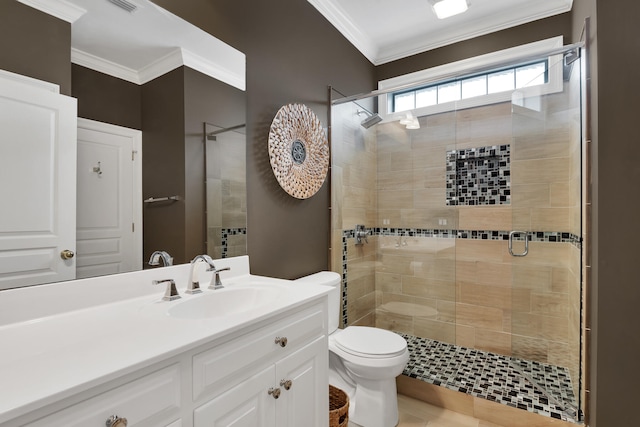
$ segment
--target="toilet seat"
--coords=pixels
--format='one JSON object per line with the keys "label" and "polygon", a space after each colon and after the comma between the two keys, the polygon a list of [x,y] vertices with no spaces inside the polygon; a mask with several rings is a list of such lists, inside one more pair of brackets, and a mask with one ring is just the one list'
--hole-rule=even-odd
{"label": "toilet seat", "polygon": [[389,331],[371,327],[357,326],[349,326],[335,336],[335,345],[341,350],[352,355],[371,359],[390,358],[403,355],[407,349],[406,341],[399,335]]}

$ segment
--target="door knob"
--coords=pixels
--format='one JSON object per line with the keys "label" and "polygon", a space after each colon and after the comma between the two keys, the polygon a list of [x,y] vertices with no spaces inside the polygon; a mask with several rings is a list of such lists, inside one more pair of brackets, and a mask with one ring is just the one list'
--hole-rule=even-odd
{"label": "door knob", "polygon": [[117,415],[113,415],[107,419],[105,425],[106,423],[106,427],[127,427],[128,423],[127,419],[125,418],[121,418]]}
{"label": "door knob", "polygon": [[280,388],[269,388],[268,393],[268,394],[273,396],[274,399],[278,399],[280,396],[281,392]]}
{"label": "door knob", "polygon": [[284,379],[280,381],[280,385],[286,390],[290,390],[290,389],[292,385],[292,380],[284,380]]}
{"label": "door knob", "polygon": [[61,251],[60,255],[63,260],[67,260],[72,259],[75,255],[75,253],[73,251],[66,249],[62,251]]}
{"label": "door knob", "polygon": [[284,347],[287,345],[288,341],[286,337],[276,337],[275,339],[275,343],[281,345],[279,346]]}

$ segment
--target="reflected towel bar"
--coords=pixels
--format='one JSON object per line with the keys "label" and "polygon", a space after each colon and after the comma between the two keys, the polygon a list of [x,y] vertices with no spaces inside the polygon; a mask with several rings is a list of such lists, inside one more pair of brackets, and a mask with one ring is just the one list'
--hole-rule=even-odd
{"label": "reflected towel bar", "polygon": [[151,203],[169,201],[178,201],[182,199],[178,196],[170,196],[166,197],[156,198],[151,197],[142,201],[145,203]]}

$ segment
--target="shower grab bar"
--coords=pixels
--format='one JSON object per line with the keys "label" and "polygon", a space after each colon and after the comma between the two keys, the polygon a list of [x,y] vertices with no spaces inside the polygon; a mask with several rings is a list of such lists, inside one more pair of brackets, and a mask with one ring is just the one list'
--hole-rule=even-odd
{"label": "shower grab bar", "polygon": [[[511,231],[510,233],[509,231],[508,246],[508,250],[511,256],[518,257],[523,257],[527,255],[528,253],[528,243],[529,241],[528,236],[529,232],[527,231]],[[524,242],[525,242],[524,252],[520,253],[514,253],[513,250],[513,239],[515,235],[519,235],[520,234],[524,234],[525,238]]]}

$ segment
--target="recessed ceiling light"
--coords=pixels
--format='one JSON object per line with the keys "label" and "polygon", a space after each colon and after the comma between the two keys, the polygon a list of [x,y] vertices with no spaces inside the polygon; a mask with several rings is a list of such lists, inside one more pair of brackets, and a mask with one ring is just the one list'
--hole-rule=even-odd
{"label": "recessed ceiling light", "polygon": [[439,19],[443,19],[465,12],[468,8],[469,5],[468,0],[429,0],[436,14]]}

